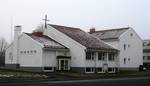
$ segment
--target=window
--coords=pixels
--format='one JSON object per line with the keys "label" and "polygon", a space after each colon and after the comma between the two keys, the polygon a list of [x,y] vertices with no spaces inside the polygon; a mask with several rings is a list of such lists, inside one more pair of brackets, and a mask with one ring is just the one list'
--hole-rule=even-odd
{"label": "window", "polygon": [[128,58],[128,62],[129,61],[132,59]]}
{"label": "window", "polygon": [[128,48],[129,47],[132,45],[128,44]]}
{"label": "window", "polygon": [[150,56],[149,57],[148,55],[147,60],[150,60]]}
{"label": "window", "polygon": [[106,53],[102,52],[100,53],[98,53],[98,60],[100,60],[104,61],[106,56]]}
{"label": "window", "polygon": [[34,50],[34,54],[35,53],[38,51]]}
{"label": "window", "polygon": [[108,68],[108,72],[112,72],[113,70],[113,68]]}
{"label": "window", "polygon": [[24,54],[26,54],[26,51],[24,51]]}
{"label": "window", "polygon": [[86,52],[86,60],[94,60],[95,54],[94,52]]}
{"label": "window", "polygon": [[9,54],[9,60],[13,61],[11,60],[13,60],[13,55],[11,51]]}
{"label": "window", "polygon": [[133,34],[133,33],[131,33],[130,35],[132,38]]}
{"label": "window", "polygon": [[33,52],[31,49],[30,53],[32,54]]}
{"label": "window", "polygon": [[44,67],[44,71],[54,71],[54,68],[52,67]]}
{"label": "window", "polygon": [[86,70],[87,73],[93,73],[94,72],[94,68],[90,67],[87,67]]}
{"label": "window", "polygon": [[26,52],[29,53],[29,51]]}
{"label": "window", "polygon": [[109,53],[108,56],[108,60],[110,61],[114,61],[115,59],[115,54],[113,53]]}
{"label": "window", "polygon": [[21,55],[23,52],[24,51],[20,51]]}
{"label": "window", "polygon": [[146,58],[147,57],[143,56],[143,60],[146,60]]}
{"label": "window", "polygon": [[124,58],[124,64],[126,64],[126,58]]}
{"label": "window", "polygon": [[124,50],[126,50],[126,44],[124,44]]}
{"label": "window", "polygon": [[113,73],[115,72],[115,68],[110,68],[112,67],[108,68],[108,72]]}
{"label": "window", "polygon": [[103,72],[102,68],[97,68],[97,72]]}

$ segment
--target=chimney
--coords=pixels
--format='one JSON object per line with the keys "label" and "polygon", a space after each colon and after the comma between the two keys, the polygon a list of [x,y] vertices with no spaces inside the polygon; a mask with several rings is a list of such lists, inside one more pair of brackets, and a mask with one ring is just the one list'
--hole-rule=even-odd
{"label": "chimney", "polygon": [[18,36],[21,34],[22,26],[18,25],[14,27],[14,40],[18,40]]}
{"label": "chimney", "polygon": [[19,66],[19,42],[18,38],[21,33],[21,31],[22,27],[18,25],[14,27],[14,40],[13,53],[13,59],[12,63],[16,64],[16,69],[18,64]]}
{"label": "chimney", "polygon": [[95,32],[95,27],[93,27],[91,28],[89,33],[91,34]]}

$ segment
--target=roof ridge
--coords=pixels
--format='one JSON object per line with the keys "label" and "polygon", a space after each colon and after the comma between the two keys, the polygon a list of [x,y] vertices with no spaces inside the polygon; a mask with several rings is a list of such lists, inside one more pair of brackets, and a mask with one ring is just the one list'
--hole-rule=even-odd
{"label": "roof ridge", "polygon": [[123,28],[118,28],[110,29],[100,30],[93,32],[95,33],[96,32],[100,32],[109,31],[113,31],[120,30],[129,29],[131,27],[121,27]]}
{"label": "roof ridge", "polygon": [[47,24],[51,26],[51,25],[54,26],[58,26],[66,28],[64,29],[68,28],[77,29],[81,29],[77,27],[67,26],[54,24]]}

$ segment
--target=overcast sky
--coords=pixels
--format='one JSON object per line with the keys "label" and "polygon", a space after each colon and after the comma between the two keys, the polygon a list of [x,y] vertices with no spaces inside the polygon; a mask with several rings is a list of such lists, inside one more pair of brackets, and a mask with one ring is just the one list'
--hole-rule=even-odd
{"label": "overcast sky", "polygon": [[13,19],[13,25],[22,25],[23,29],[23,32],[32,32],[36,27],[38,24],[43,23],[42,19],[43,19],[45,14],[47,14],[50,21],[49,23],[68,26],[77,27],[81,28],[83,30],[88,31],[90,27],[95,27],[97,31],[98,30],[106,29],[123,27],[127,27],[129,26],[135,29],[135,30],[141,37],[142,38],[146,39],[150,39],[150,0],[0,0],[0,37],[5,37],[9,42],[10,40],[11,24],[11,19]]}

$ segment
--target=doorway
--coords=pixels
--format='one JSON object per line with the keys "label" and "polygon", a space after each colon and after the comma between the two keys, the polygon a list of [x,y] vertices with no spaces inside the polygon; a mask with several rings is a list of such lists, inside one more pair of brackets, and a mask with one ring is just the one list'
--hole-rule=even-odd
{"label": "doorway", "polygon": [[70,69],[70,59],[58,59],[57,63],[58,67],[58,70],[65,71],[71,70]]}

